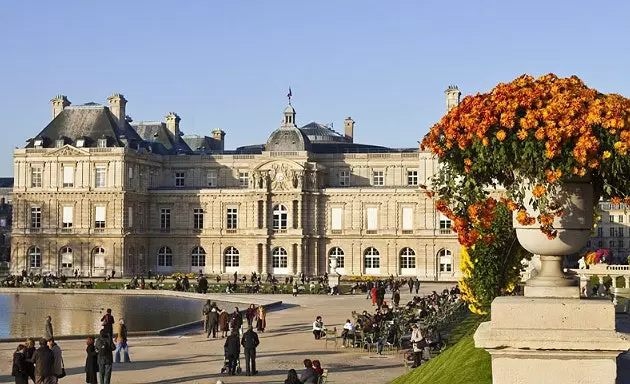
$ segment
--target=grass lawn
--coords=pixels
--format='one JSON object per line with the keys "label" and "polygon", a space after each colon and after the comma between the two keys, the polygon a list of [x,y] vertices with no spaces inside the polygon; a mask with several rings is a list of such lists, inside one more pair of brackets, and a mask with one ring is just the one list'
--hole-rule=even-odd
{"label": "grass lawn", "polygon": [[421,366],[394,380],[389,384],[404,384],[408,383],[419,384],[491,384],[492,380],[490,355],[485,350],[475,348],[473,339],[473,335],[480,323],[491,319],[489,315],[483,316],[469,314],[461,323],[448,334],[447,338],[448,348],[438,356]]}

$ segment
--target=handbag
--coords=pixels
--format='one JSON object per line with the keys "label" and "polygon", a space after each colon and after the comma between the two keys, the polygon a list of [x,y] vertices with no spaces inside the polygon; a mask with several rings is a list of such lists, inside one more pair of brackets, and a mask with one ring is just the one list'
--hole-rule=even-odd
{"label": "handbag", "polygon": [[57,375],[56,377],[58,378],[62,378],[66,376],[66,373],[65,368],[62,368],[62,370],[61,374]]}

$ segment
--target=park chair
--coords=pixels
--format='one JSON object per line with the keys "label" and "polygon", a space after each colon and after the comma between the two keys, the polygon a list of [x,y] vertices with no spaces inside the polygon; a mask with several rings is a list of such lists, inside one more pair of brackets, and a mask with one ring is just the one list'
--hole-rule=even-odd
{"label": "park chair", "polygon": [[332,332],[327,332],[325,336],[325,346],[327,350],[328,341],[329,342],[333,342],[334,344],[335,349],[337,349],[338,340],[337,331],[336,327],[333,327]]}
{"label": "park chair", "polygon": [[328,376],[328,369],[324,369],[323,372],[323,373],[318,379],[317,384],[324,384],[327,382]]}
{"label": "park chair", "polygon": [[[343,341],[343,337],[342,340],[342,344],[344,347],[348,347],[350,346],[354,348],[355,346],[355,335],[356,331],[354,330],[348,330],[348,332],[346,336],[346,341]],[[347,345],[350,344],[352,345]]]}

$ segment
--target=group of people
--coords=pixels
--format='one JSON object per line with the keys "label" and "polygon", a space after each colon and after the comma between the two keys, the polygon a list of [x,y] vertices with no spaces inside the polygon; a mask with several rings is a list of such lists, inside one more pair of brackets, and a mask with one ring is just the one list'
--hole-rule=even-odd
{"label": "group of people", "polygon": [[204,321],[204,331],[209,339],[211,334],[213,338],[217,337],[218,332],[221,332],[221,337],[224,338],[234,331],[239,334],[243,334],[242,327],[244,322],[243,318],[245,317],[248,327],[256,327],[257,332],[264,332],[266,327],[266,311],[263,305],[256,307],[253,303],[245,312],[244,317],[237,306],[231,314],[224,310],[219,308],[215,302],[208,299],[202,310],[202,314]]}

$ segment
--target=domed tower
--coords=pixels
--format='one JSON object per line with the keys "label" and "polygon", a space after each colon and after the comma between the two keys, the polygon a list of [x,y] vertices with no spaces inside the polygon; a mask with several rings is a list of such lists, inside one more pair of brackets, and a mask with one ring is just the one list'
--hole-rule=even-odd
{"label": "domed tower", "polygon": [[306,135],[299,129],[297,127],[295,123],[295,118],[296,112],[290,103],[284,110],[284,117],[280,128],[274,131],[269,137],[265,147],[265,151],[301,151],[310,150],[310,141]]}
{"label": "domed tower", "polygon": [[450,85],[445,91],[446,98],[447,112],[458,105],[460,103],[460,99],[461,93],[456,85]]}

